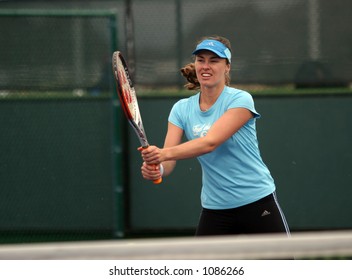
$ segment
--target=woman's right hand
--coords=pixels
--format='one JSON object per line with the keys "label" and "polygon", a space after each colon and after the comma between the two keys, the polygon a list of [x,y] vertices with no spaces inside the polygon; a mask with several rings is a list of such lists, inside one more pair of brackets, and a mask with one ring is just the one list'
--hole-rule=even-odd
{"label": "woman's right hand", "polygon": [[160,171],[160,165],[149,165],[145,163],[147,162],[143,162],[141,169],[141,171],[143,178],[147,180],[151,180],[153,181],[159,179],[162,175]]}

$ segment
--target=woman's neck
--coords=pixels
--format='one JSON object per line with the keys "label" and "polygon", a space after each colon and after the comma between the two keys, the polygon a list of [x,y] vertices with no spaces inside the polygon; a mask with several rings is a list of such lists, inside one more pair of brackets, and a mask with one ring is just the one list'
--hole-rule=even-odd
{"label": "woman's neck", "polygon": [[201,90],[199,102],[200,108],[202,111],[206,111],[210,109],[210,108],[216,101],[221,94],[224,88],[224,86],[220,88],[217,88],[201,87]]}

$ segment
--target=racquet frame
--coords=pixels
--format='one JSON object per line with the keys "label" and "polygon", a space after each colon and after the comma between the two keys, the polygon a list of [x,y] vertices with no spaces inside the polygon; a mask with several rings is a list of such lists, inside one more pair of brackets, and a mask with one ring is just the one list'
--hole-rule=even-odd
{"label": "racquet frame", "polygon": [[[149,145],[143,124],[140,112],[137,98],[135,90],[128,68],[128,66],[123,56],[120,51],[114,51],[112,58],[112,68],[114,76],[116,83],[116,88],[117,92],[121,105],[130,125],[131,125],[137,136],[140,142],[143,149],[146,149]],[[162,180],[161,176],[159,179],[152,181],[156,184],[160,184]]]}

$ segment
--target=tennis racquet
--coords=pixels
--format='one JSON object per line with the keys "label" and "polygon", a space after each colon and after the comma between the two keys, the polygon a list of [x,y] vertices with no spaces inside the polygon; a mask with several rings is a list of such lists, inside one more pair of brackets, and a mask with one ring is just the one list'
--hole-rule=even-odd
{"label": "tennis racquet", "polygon": [[[114,51],[112,58],[112,68],[116,84],[117,93],[122,107],[125,114],[130,124],[136,133],[139,140],[143,149],[147,148],[149,145],[143,125],[136,94],[129,72],[127,64],[122,55],[120,51]],[[161,176],[159,179],[153,181],[156,185],[162,182]]]}

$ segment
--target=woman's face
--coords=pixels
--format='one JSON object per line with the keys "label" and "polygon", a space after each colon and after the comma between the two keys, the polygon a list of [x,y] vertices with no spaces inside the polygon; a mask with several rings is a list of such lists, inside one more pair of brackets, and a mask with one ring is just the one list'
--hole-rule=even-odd
{"label": "woman's face", "polygon": [[226,59],[218,57],[216,54],[210,51],[204,50],[197,53],[195,60],[195,66],[197,78],[201,86],[210,87],[225,86],[225,74],[229,72],[231,66],[228,64]]}

